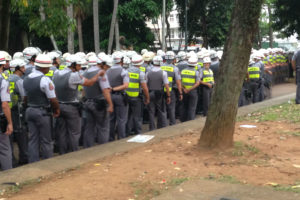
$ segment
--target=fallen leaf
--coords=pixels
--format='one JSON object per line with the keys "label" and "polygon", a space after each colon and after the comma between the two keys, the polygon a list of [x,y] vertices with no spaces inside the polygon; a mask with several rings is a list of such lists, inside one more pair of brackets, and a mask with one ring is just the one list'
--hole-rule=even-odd
{"label": "fallen leaf", "polygon": [[183,192],[183,189],[181,188],[180,187],[179,192]]}
{"label": "fallen leaf", "polygon": [[101,164],[100,163],[96,163],[96,164],[93,165],[95,166],[101,166]]}
{"label": "fallen leaf", "polygon": [[157,173],[161,174],[164,173],[164,170],[162,170]]}
{"label": "fallen leaf", "polygon": [[294,186],[290,187],[293,189],[300,188],[300,185],[296,185]]}
{"label": "fallen leaf", "polygon": [[293,167],[298,168],[300,168],[300,165],[294,164],[293,163]]}
{"label": "fallen leaf", "polygon": [[278,183],[270,182],[269,182],[264,185],[269,185],[274,187],[280,185]]}
{"label": "fallen leaf", "polygon": [[173,169],[177,170],[181,170],[181,168],[177,167]]}
{"label": "fallen leaf", "polygon": [[146,154],[147,153],[153,152],[152,151],[150,148],[149,150],[145,150]]}

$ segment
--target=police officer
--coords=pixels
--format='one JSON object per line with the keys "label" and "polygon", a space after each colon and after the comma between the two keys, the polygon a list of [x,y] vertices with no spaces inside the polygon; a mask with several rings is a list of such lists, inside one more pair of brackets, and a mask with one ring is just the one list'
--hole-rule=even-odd
{"label": "police officer", "polygon": [[142,131],[142,117],[141,119],[142,111],[142,105],[143,97],[141,93],[141,88],[142,88],[144,96],[145,96],[144,101],[145,105],[148,105],[150,101],[148,88],[146,83],[145,74],[145,73],[139,70],[140,66],[142,66],[143,62],[143,57],[139,55],[134,55],[132,58],[132,65],[133,66],[128,69],[129,79],[129,85],[126,91],[128,98],[129,107],[127,127],[127,133],[130,134],[133,130],[136,134],[140,134]]}
{"label": "police officer", "polygon": [[198,97],[197,90],[196,88],[200,85],[200,80],[199,71],[195,70],[195,66],[197,66],[197,61],[198,63],[197,57],[193,56],[188,61],[188,67],[182,70],[181,73],[183,92],[184,94],[183,99],[183,103],[181,107],[180,118],[182,122],[195,119],[196,110]]}
{"label": "police officer", "polygon": [[208,109],[210,102],[211,97],[212,89],[214,85],[214,81],[213,72],[210,68],[211,60],[209,57],[205,57],[203,60],[204,68],[200,74],[201,82],[201,83],[203,86],[203,116],[206,116],[208,111]]}
{"label": "police officer", "polygon": [[[23,80],[21,77],[24,75],[26,62],[22,59],[15,59],[10,62],[11,73],[12,72],[14,73],[9,76],[8,80],[10,84],[11,103],[11,111],[14,129],[13,136],[14,136],[11,140],[11,144],[13,144],[13,139],[14,137],[16,139],[19,149],[19,165],[26,164],[28,161],[27,151],[28,147],[28,137],[27,132],[24,127],[25,127],[25,120],[23,117],[25,113],[23,113],[24,110],[22,105],[24,96]],[[13,145],[12,146],[12,151],[13,149]]]}
{"label": "police officer", "polygon": [[169,118],[169,125],[173,125],[176,124],[175,110],[176,106],[176,96],[175,92],[173,88],[175,88],[175,83],[176,83],[178,91],[179,96],[179,100],[181,101],[183,97],[181,84],[181,80],[180,73],[177,67],[172,64],[175,58],[175,56],[174,52],[170,51],[167,51],[165,57],[166,63],[164,63],[161,67],[162,70],[166,72],[167,72],[168,76],[169,84],[169,89],[171,97],[171,101],[170,104],[167,104],[167,110]]}
{"label": "police officer", "polygon": [[0,51],[0,53],[4,55],[5,59],[5,63],[6,62],[3,68],[2,76],[6,79],[8,79],[8,77],[9,77],[11,73],[10,68],[10,64],[9,64],[11,60],[11,56],[5,51]]}
{"label": "police officer", "polygon": [[126,136],[126,126],[128,114],[128,101],[125,90],[128,88],[129,83],[129,79],[128,72],[124,69],[122,68],[123,62],[123,54],[120,52],[115,52],[112,56],[114,65],[106,72],[111,88],[112,99],[114,107],[114,111],[110,116],[110,141],[113,141],[115,138],[115,128],[117,128],[118,138],[119,139],[125,138]]}
{"label": "police officer", "polygon": [[150,131],[155,129],[156,128],[155,121],[155,113],[157,113],[157,128],[167,127],[167,117],[165,104],[164,89],[164,88],[166,89],[167,103],[168,104],[170,104],[171,100],[171,96],[170,94],[168,77],[167,72],[163,71],[160,67],[163,62],[163,60],[161,56],[155,56],[153,59],[153,65],[152,69],[148,72],[146,74],[147,85],[149,90],[150,100],[148,107],[150,125],[149,123],[149,129]]}
{"label": "police officer", "polygon": [[[6,170],[12,168],[12,153],[9,139],[9,135],[12,134],[13,130],[13,125],[11,116],[11,112],[9,106],[10,98],[9,89],[9,85],[8,81],[4,79],[4,78],[1,74],[0,77],[0,97],[1,101],[0,116],[1,121],[0,136],[0,166],[2,170]],[[5,57],[3,53],[0,53],[0,72],[2,75],[4,65],[6,64]]]}
{"label": "police officer", "polygon": [[49,77],[52,81],[55,71],[57,71],[58,70],[60,63],[59,64],[60,60],[59,62],[60,58],[59,60],[60,55],[56,52],[50,52],[49,51],[48,56],[51,58],[52,62],[53,65],[50,67],[49,71],[45,76]]}
{"label": "police officer", "polygon": [[[86,101],[84,102],[84,106],[86,113],[86,128],[83,134],[83,146],[86,148],[93,146],[95,143],[95,137],[100,145],[109,141],[109,113],[113,113],[113,106],[110,93],[110,87],[107,76],[105,75],[102,77],[98,77],[97,81],[91,87],[84,86],[84,89]],[[97,56],[90,56],[88,59],[89,68],[83,73],[83,78],[90,79],[101,73],[101,69],[97,65]],[[103,65],[112,66],[112,61],[108,56]]]}
{"label": "police officer", "polygon": [[26,76],[32,72],[35,68],[34,64],[35,60],[36,57],[38,53],[39,53],[37,49],[33,47],[28,47],[23,50],[23,53],[24,57],[28,62],[27,66],[26,64],[25,67],[25,73],[24,75]]}
{"label": "police officer", "polygon": [[300,49],[298,49],[294,54],[292,58],[292,67],[293,69],[296,73],[296,81],[297,85],[296,96],[296,102],[294,103],[299,104],[300,104]]}
{"label": "police officer", "polygon": [[49,71],[49,70],[52,65],[52,61],[49,56],[43,54],[39,54],[35,60],[35,64],[36,68],[29,75],[24,78],[25,100],[28,107],[26,111],[26,119],[28,124],[29,132],[28,155],[29,163],[39,161],[40,157],[40,152],[43,159],[51,158],[53,154],[52,131],[53,130],[51,121],[52,115],[50,111],[50,103],[52,108],[53,113],[53,117],[58,117],[60,113],[59,104],[55,92],[54,84],[49,78],[45,76]]}
{"label": "police officer", "polygon": [[188,67],[188,63],[186,59],[187,57],[185,52],[184,51],[180,51],[179,53],[178,51],[177,58],[178,59],[177,68],[178,68],[180,72],[184,69],[186,69]]}
{"label": "police officer", "polygon": [[213,51],[212,51],[210,55],[211,60],[211,64],[210,68],[213,72],[214,76],[214,80],[216,80],[218,75],[220,62],[219,63],[219,59],[217,55],[217,52]]}
{"label": "police officer", "polygon": [[254,64],[249,65],[248,69],[249,79],[249,83],[248,81],[249,88],[252,98],[252,103],[255,103],[259,101],[259,96],[260,92],[259,90],[261,85],[262,71],[262,66],[259,61],[259,56],[256,54],[253,55],[254,63]]}
{"label": "police officer", "polygon": [[79,148],[79,139],[81,135],[81,120],[80,116],[81,108],[79,101],[78,94],[78,85],[88,86],[92,86],[98,79],[101,72],[98,72],[93,78],[89,79],[82,77],[79,73],[81,66],[86,61],[75,55],[71,55],[66,59],[66,63],[68,67],[62,70],[58,70],[54,75],[53,80],[60,108],[60,115],[57,119],[56,124],[56,132],[58,133],[58,137],[59,151],[61,155],[70,151],[77,151]]}

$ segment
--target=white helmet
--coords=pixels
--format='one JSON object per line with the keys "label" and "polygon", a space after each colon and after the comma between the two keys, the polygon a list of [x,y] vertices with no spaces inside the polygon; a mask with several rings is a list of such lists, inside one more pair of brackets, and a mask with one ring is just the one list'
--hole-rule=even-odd
{"label": "white helmet", "polygon": [[132,58],[132,65],[137,66],[139,66],[143,64],[144,62],[143,57],[140,55],[134,55]]}
{"label": "white helmet", "polygon": [[75,55],[83,59],[87,58],[86,57],[86,54],[83,52],[79,52],[75,53]]}
{"label": "white helmet", "polygon": [[10,63],[10,67],[13,68],[15,68],[19,66],[20,67],[27,65],[26,64],[26,63],[23,59],[17,58],[18,59],[13,59]]}
{"label": "white helmet", "polygon": [[195,56],[191,56],[188,60],[188,65],[191,66],[197,66],[198,62],[198,58]]}
{"label": "white helmet", "polygon": [[44,54],[41,54],[37,55],[37,56],[35,60],[35,63],[34,64],[39,67],[42,68],[48,68],[52,66],[52,61],[50,57],[48,55]]}
{"label": "white helmet", "polygon": [[23,54],[25,58],[25,59],[29,60],[33,57],[32,56],[40,54],[39,53],[39,51],[34,47],[28,47],[23,50]]}
{"label": "white helmet", "polygon": [[217,54],[218,58],[221,59],[223,55],[223,51],[218,51]]}
{"label": "white helmet", "polygon": [[105,59],[106,66],[107,65],[110,67],[112,67],[114,63],[113,60],[114,59],[110,56],[106,56]]}
{"label": "white helmet", "polygon": [[[155,55],[150,52],[147,52],[143,54],[143,57],[144,61],[151,61],[153,59],[153,55]],[[133,57],[132,56],[132,58],[133,58]]]}
{"label": "white helmet", "polygon": [[6,64],[5,55],[3,52],[0,52],[0,65]]}
{"label": "white helmet", "polygon": [[88,61],[88,65],[91,66],[96,65],[99,59],[94,55],[90,56],[89,56],[87,60]]}
{"label": "white helmet", "polygon": [[47,54],[53,61],[53,59],[58,58],[60,57],[60,53],[59,55],[58,53],[53,51],[54,52],[50,52]]}
{"label": "white helmet", "polygon": [[165,59],[170,60],[176,59],[175,58],[175,53],[172,51],[167,51],[165,55]]}
{"label": "white helmet", "polygon": [[66,66],[68,67],[72,65],[72,63],[76,63],[78,59],[79,58],[75,55],[71,54],[67,56],[65,60]]}
{"label": "white helmet", "polygon": [[163,60],[161,56],[155,56],[153,59],[153,64],[156,65],[161,65],[163,62]]}
{"label": "white helmet", "polygon": [[131,59],[134,55],[138,54],[134,51],[127,51],[126,54],[126,56],[130,58]]}
{"label": "white helmet", "polygon": [[143,55],[149,51],[146,49],[142,49],[141,51],[141,55]]}
{"label": "white helmet", "polygon": [[96,56],[96,53],[94,52],[90,52],[86,55],[86,59],[87,58],[91,56]]}
{"label": "white helmet", "polygon": [[186,53],[184,51],[180,51],[179,53],[178,51],[177,57],[179,60],[183,60],[186,59]]}
{"label": "white helmet", "polygon": [[11,57],[8,52],[4,51],[0,51],[0,52],[4,53],[5,57],[6,62],[7,61],[11,61]]}
{"label": "white helmet", "polygon": [[164,57],[165,55],[164,51],[160,50],[157,51],[157,56],[159,56]]}
{"label": "white helmet", "polygon": [[119,51],[115,52],[112,54],[113,63],[115,64],[120,63],[123,57],[123,53],[122,53]]}
{"label": "white helmet", "polygon": [[13,56],[13,59],[17,59],[18,58],[23,59],[24,57],[23,53],[21,52],[15,52]]}
{"label": "white helmet", "polygon": [[85,58],[77,57],[76,64],[81,65],[86,65],[87,63],[86,59]]}
{"label": "white helmet", "polygon": [[100,58],[104,56],[105,56],[107,55],[103,52],[100,52],[98,55],[99,59]]}
{"label": "white helmet", "polygon": [[211,63],[211,61],[210,57],[204,57],[203,62],[204,63]]}

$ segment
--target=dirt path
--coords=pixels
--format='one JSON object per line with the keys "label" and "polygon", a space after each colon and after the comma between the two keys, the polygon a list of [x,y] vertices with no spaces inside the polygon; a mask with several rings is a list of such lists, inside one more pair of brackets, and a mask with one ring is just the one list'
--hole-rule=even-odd
{"label": "dirt path", "polygon": [[255,185],[264,185],[268,183],[289,184],[294,184],[300,177],[300,137],[295,136],[300,127],[298,125],[281,122],[250,123],[258,127],[253,129],[240,128],[239,125],[250,122],[239,122],[236,127],[235,141],[235,148],[226,152],[209,152],[198,149],[196,144],[200,133],[191,130],[182,136],[168,139],[156,144],[149,144],[131,151],[109,157],[86,165],[72,171],[54,176],[42,181],[38,185],[26,186],[21,192],[5,197],[9,199],[32,200],[85,199],[117,199],[147,199],[163,192],[176,185],[191,178],[200,177],[205,177],[211,179],[224,179],[229,182],[238,182],[247,183]]}

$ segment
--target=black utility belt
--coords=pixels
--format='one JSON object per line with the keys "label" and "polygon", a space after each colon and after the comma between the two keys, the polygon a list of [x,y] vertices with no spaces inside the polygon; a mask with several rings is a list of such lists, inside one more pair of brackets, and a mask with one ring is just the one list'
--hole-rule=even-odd
{"label": "black utility belt", "polygon": [[123,91],[113,91],[110,93],[120,95],[124,95],[126,93]]}
{"label": "black utility belt", "polygon": [[59,102],[59,104],[67,105],[78,106],[80,105],[80,102]]}
{"label": "black utility belt", "polygon": [[30,105],[27,107],[31,108],[42,109],[48,111],[52,110],[51,109],[51,107],[49,106],[30,106]]}

